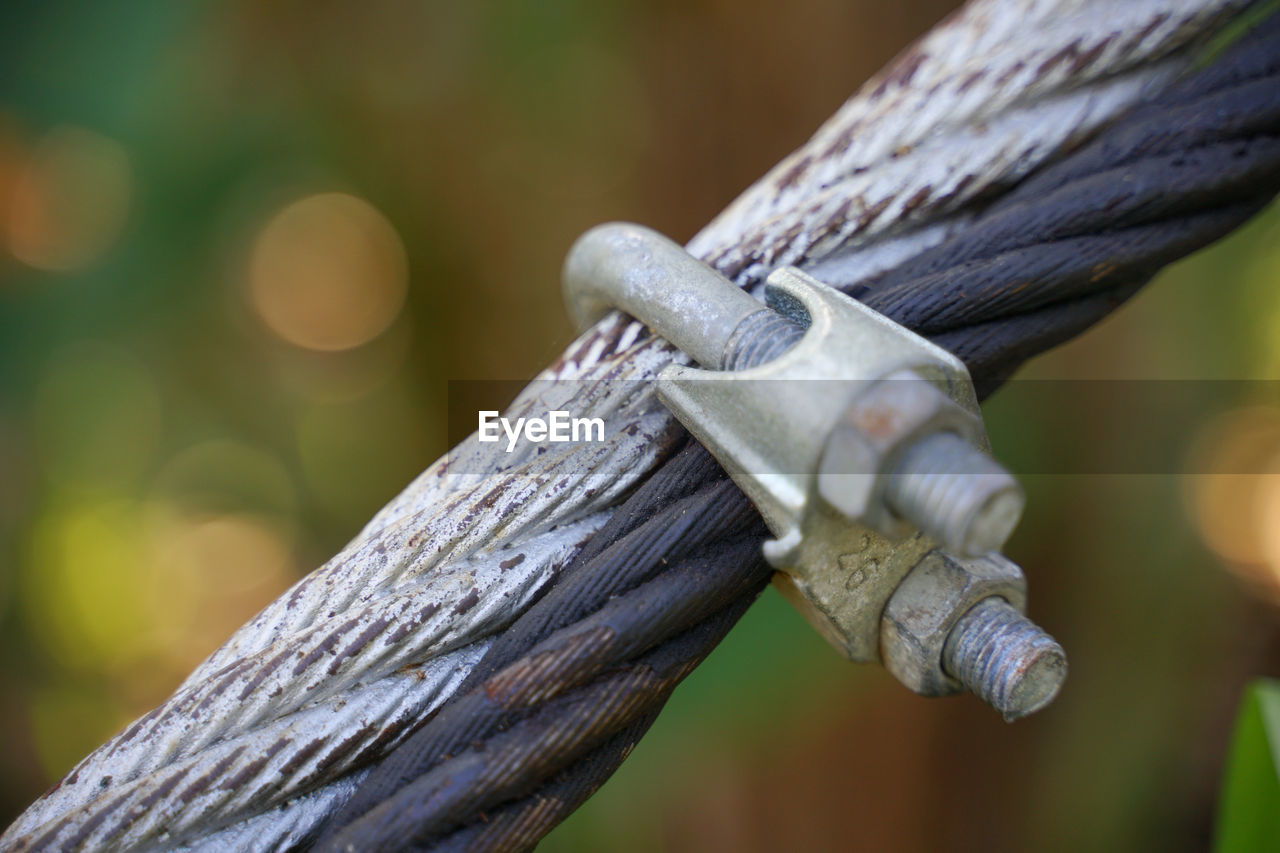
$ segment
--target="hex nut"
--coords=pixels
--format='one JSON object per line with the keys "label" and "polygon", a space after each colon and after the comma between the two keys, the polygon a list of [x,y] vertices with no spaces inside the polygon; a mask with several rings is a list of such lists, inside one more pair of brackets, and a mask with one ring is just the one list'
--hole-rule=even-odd
{"label": "hex nut", "polygon": [[943,669],[943,651],[952,629],[965,613],[984,599],[995,597],[1002,598],[1020,612],[1025,610],[1026,596],[1025,578],[1018,565],[998,554],[961,559],[939,549],[933,549],[905,577],[888,601],[881,620],[880,652],[884,666],[902,683],[916,693],[928,696],[946,695],[964,689]]}
{"label": "hex nut", "polygon": [[901,453],[922,437],[940,431],[951,431],[976,444],[983,441],[984,432],[979,418],[959,405],[938,388],[912,371],[904,369],[874,383],[851,402],[826,441],[817,470],[817,490],[823,499],[846,516],[860,521],[894,538],[902,537],[912,526],[898,517],[884,502],[885,481]]}

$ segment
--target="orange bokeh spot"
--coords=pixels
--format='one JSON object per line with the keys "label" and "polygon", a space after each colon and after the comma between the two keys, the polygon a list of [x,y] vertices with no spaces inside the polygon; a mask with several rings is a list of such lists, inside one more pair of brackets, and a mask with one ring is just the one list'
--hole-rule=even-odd
{"label": "orange bokeh spot", "polygon": [[124,226],[132,195],[132,178],[127,153],[117,142],[83,128],[65,127],[51,131],[18,168],[9,188],[6,222],[9,250],[14,257],[33,268],[62,272],[81,269],[100,259],[118,238]]}
{"label": "orange bokeh spot", "polygon": [[1186,478],[1188,506],[1205,543],[1227,561],[1226,566],[1263,597],[1280,602],[1280,411],[1268,407],[1238,408],[1215,421],[1199,439],[1192,470],[1199,472]]}
{"label": "orange bokeh spot", "polygon": [[274,334],[295,346],[318,351],[341,351],[363,345],[385,331],[402,310],[407,288],[407,260],[401,239],[385,217],[365,201],[343,193],[322,193],[293,202],[276,213],[261,230],[253,247],[249,268],[249,298],[261,319]]}

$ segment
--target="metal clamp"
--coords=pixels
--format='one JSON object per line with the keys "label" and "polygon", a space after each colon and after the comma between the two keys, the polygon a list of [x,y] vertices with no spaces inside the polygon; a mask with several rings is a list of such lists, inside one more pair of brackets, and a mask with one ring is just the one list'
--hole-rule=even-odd
{"label": "metal clamp", "polygon": [[1023,494],[1015,480],[986,453],[987,441],[970,376],[958,358],[795,268],[776,269],[767,279],[766,306],[656,232],[635,225],[611,224],[594,228],[576,242],[565,263],[564,284],[570,312],[585,327],[615,306],[642,320],[705,368],[670,365],[659,376],[658,394],[675,416],[706,446],[759,509],[776,539],[765,543],[764,556],[781,571],[776,584],[832,644],[853,661],[881,661],[906,685],[929,696],[969,688],[1014,719],[1051,702],[1065,675],[1065,656],[1058,644],[1022,616],[1026,590],[1019,567],[997,554],[1022,514]]}

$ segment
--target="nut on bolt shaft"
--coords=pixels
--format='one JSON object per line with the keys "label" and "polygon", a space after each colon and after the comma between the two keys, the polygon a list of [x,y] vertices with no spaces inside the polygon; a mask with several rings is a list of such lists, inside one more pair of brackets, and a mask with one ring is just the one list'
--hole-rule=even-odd
{"label": "nut on bolt shaft", "polygon": [[[954,551],[966,555],[977,555],[1000,549],[1020,520],[1024,502],[1023,492],[1015,479],[994,460],[956,432],[944,430],[920,438],[903,450],[886,476],[884,501],[891,510]],[[790,349],[803,337],[803,329],[783,315],[769,310],[743,314],[727,341],[720,363],[723,370],[745,370],[771,361]],[[923,393],[940,394],[937,390],[917,379]]]}
{"label": "nut on bolt shaft", "polygon": [[1006,720],[1018,719],[1044,707],[1058,691],[1066,674],[1066,656],[1055,640],[1023,615],[1026,599],[1026,581],[1018,565],[997,553],[967,559],[936,549],[918,562],[894,591],[885,608],[881,624],[880,650],[883,664],[900,682],[922,695],[945,695],[966,688],[1000,711]]}

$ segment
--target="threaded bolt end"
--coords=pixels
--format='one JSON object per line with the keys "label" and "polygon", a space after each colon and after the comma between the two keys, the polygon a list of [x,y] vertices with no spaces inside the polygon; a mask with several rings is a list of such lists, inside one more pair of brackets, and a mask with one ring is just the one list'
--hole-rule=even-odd
{"label": "threaded bolt end", "polygon": [[939,432],[921,439],[907,449],[886,479],[885,501],[890,508],[954,552],[967,556],[977,556],[1000,548],[1017,525],[1026,501],[1018,483],[1002,466],[956,433]]}
{"label": "threaded bolt end", "polygon": [[1001,598],[991,597],[979,602],[958,621],[948,636],[943,652],[943,669],[968,689],[999,711],[1010,722],[1036,712],[1050,703],[1057,694],[1066,676],[1067,664],[1065,652],[1054,639]]}
{"label": "threaded bolt end", "polygon": [[722,357],[721,369],[729,371],[742,370],[769,362],[788,350],[803,337],[805,330],[778,312],[765,308],[744,318],[731,334]]}

